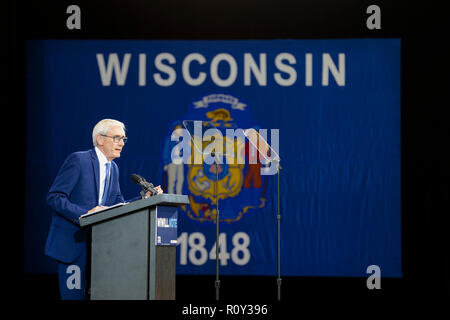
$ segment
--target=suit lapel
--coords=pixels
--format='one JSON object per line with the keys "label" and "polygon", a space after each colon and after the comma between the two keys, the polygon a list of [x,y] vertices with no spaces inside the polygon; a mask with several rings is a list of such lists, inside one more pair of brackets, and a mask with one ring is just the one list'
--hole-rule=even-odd
{"label": "suit lapel", "polygon": [[94,177],[96,188],[96,198],[98,202],[99,194],[99,163],[98,158],[96,154],[95,149],[91,149],[90,151],[91,155],[91,159],[93,167],[94,173]]}

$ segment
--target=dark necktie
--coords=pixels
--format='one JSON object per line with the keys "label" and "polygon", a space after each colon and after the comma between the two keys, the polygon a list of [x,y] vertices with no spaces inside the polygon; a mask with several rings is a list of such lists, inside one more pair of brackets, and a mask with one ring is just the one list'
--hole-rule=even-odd
{"label": "dark necktie", "polygon": [[107,197],[109,190],[110,174],[110,163],[106,163],[106,174],[104,190],[102,198],[100,205],[105,205]]}

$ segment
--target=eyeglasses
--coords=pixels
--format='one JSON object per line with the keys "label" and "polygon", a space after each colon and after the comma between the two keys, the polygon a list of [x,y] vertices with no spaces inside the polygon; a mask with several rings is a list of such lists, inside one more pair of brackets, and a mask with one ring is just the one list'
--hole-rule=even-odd
{"label": "eyeglasses", "polygon": [[102,134],[101,135],[101,136],[108,137],[113,139],[114,143],[119,143],[121,140],[124,144],[126,143],[128,139],[127,137],[115,136],[109,136]]}

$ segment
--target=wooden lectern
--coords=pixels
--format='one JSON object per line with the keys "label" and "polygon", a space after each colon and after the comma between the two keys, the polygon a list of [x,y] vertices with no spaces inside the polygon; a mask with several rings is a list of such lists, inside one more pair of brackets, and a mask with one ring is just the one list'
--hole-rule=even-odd
{"label": "wooden lectern", "polygon": [[82,215],[79,219],[81,227],[90,227],[90,240],[88,244],[88,270],[90,270],[90,298],[94,300],[102,299],[113,300],[175,300],[176,255],[177,233],[177,207],[190,203],[186,195],[160,194],[149,198],[136,201],[98,212]]}

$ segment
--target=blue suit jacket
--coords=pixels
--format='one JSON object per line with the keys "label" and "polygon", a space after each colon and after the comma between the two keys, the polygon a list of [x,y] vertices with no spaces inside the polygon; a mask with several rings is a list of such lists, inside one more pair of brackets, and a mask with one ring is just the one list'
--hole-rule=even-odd
{"label": "blue suit jacket", "polygon": [[[71,263],[78,258],[82,250],[86,245],[87,235],[87,231],[79,226],[79,216],[88,212],[89,210],[98,205],[99,191],[99,162],[94,148],[87,151],[73,153],[67,157],[59,171],[47,195],[47,203],[54,209],[55,213],[52,218],[51,224],[45,247],[45,254],[57,260],[67,263]],[[121,193],[119,183],[119,171],[117,165],[111,160],[110,186],[105,205],[109,206],[125,201]]]}

